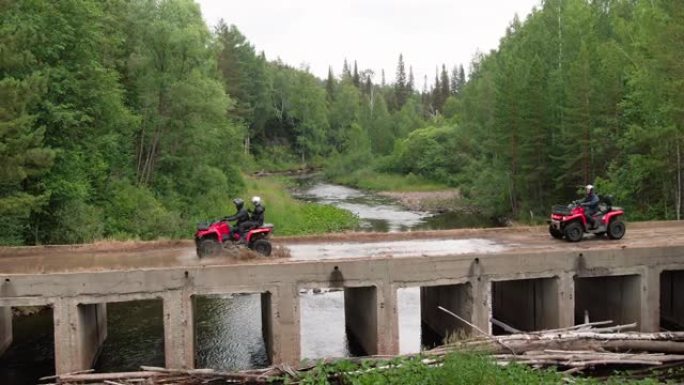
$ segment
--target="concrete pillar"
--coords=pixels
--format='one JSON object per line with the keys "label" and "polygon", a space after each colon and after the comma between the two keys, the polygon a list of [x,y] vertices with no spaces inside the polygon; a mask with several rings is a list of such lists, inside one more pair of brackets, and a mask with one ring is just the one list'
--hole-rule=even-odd
{"label": "concrete pillar", "polygon": [[0,307],[0,357],[7,349],[11,345],[13,336],[12,327],[12,314],[11,307]]}
{"label": "concrete pillar", "polygon": [[377,310],[378,328],[377,337],[378,339],[377,354],[382,355],[395,355],[399,354],[399,327],[397,289],[388,283],[377,288],[378,306]]}
{"label": "concrete pillar", "polygon": [[636,322],[641,324],[641,287],[639,275],[628,275],[624,276],[580,277],[575,278],[575,321],[578,325],[584,322],[585,310],[591,322],[608,320],[612,320],[615,324],[626,324]]}
{"label": "concrete pillar", "polygon": [[641,306],[639,327],[641,332],[656,332],[660,331],[660,274],[656,269],[650,268],[646,268],[640,279],[641,282],[640,299]]}
{"label": "concrete pillar", "polygon": [[184,290],[166,292],[163,297],[164,333],[165,363],[167,368],[182,369],[190,369],[194,368],[194,347],[195,343],[194,328],[194,308],[192,299],[188,292]]}
{"label": "concrete pillar", "polygon": [[663,271],[660,277],[660,316],[662,325],[665,329],[675,331],[680,331],[684,330],[684,271]]}
{"label": "concrete pillar", "polygon": [[59,374],[88,369],[93,366],[107,335],[106,314],[106,304],[80,304],[72,300],[60,299],[53,306],[56,372]]}
{"label": "concrete pillar", "polygon": [[574,279],[571,274],[562,274],[557,278],[558,292],[557,290],[558,306],[558,327],[560,328],[573,326],[575,323],[574,311],[575,313],[575,292]]}
{"label": "concrete pillar", "polygon": [[[491,281],[483,277],[478,277],[470,282],[472,293],[473,302],[472,313],[472,323],[483,332],[490,334],[493,332],[492,331],[490,319],[492,315],[492,311],[491,302],[492,298],[491,285]],[[480,335],[480,332],[473,330],[472,335]]]}
{"label": "concrete pillar", "polygon": [[296,285],[283,284],[274,292],[262,294],[262,325],[264,332],[264,339],[271,364],[287,364],[295,367],[299,365],[301,348],[300,331],[300,318],[299,295]]}
{"label": "concrete pillar", "polygon": [[[462,332],[471,334],[471,327],[463,322],[446,313],[438,308],[440,306],[456,314],[460,317],[470,322],[472,321],[473,301],[470,284],[461,284],[457,285],[449,285],[422,287],[420,288],[421,322],[425,328],[427,327],[438,336],[441,343],[450,336]],[[427,345],[429,341],[422,341],[421,345]]]}
{"label": "concrete pillar", "polygon": [[378,304],[377,291],[375,287],[348,287],[344,289],[345,322],[348,338],[354,342],[363,349],[366,355],[374,355],[378,354]]}
{"label": "concrete pillar", "polygon": [[[505,323],[517,329],[524,331],[533,331],[545,329],[551,329],[559,327],[559,286],[557,278],[545,278],[541,279],[523,279],[492,282],[492,291],[493,318]],[[502,329],[496,326],[495,331],[499,333],[504,333]]]}

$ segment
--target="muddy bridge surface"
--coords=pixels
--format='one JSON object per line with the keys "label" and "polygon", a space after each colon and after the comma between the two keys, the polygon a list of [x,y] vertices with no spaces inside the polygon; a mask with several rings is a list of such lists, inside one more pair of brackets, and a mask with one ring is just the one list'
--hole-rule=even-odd
{"label": "muddy bridge surface", "polygon": [[195,299],[199,296],[234,293],[260,293],[263,339],[271,363],[299,363],[301,322],[299,292],[306,289],[344,289],[345,324],[348,332],[367,354],[398,354],[397,289],[420,286],[421,320],[437,335],[444,336],[457,332],[471,333],[471,327],[438,310],[441,305],[492,335],[503,332],[489,322],[493,317],[523,331],[570,326],[586,321],[612,320],[617,323],[637,322],[641,331],[684,330],[684,223],[676,222],[629,223],[626,237],[618,242],[587,236],[579,244],[551,239],[544,227],[530,227],[379,234],[363,233],[275,239],[275,244],[288,248],[290,257],[244,259],[227,257],[197,258],[192,241],[104,243],[92,245],[0,248],[0,355],[12,342],[12,306],[50,306],[53,310],[56,372],[63,373],[90,368],[107,336],[107,303],[152,299],[163,300],[164,351],[167,368],[192,368],[195,364]]}

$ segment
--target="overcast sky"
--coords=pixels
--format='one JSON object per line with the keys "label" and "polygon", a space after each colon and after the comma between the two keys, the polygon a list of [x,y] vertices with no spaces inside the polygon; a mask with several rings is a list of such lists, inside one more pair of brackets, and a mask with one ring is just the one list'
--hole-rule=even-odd
{"label": "overcast sky", "polygon": [[522,21],[541,0],[268,0],[199,0],[204,17],[211,28],[222,18],[229,24],[235,24],[257,50],[264,51],[269,61],[280,57],[285,63],[298,67],[305,64],[317,77],[326,78],[329,65],[339,77],[345,57],[352,64],[357,59],[359,70],[370,68],[376,73],[374,81],[380,82],[380,70],[384,68],[388,83],[394,80],[399,53],[403,53],[407,69],[412,65],[417,88],[422,88],[424,74],[432,84],[436,65],[446,64],[449,69],[454,65],[463,64],[467,72],[470,61],[477,52],[486,52],[497,47],[500,39],[516,13]]}

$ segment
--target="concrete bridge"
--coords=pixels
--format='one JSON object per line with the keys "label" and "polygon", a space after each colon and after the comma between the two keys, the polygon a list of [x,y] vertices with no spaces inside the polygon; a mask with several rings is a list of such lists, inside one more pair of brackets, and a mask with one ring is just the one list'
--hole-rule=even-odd
{"label": "concrete bridge", "polygon": [[[470,327],[437,310],[437,306],[445,307],[484,330],[495,334],[501,331],[491,326],[492,317],[525,331],[571,326],[583,322],[586,314],[594,321],[611,319],[617,323],[637,322],[641,331],[656,331],[665,326],[675,330],[684,326],[684,222],[630,224],[627,237],[620,242],[587,237],[582,243],[572,244],[551,239],[542,228],[463,230],[414,233],[344,235],[278,241],[292,249],[293,258],[235,261],[228,258],[196,259],[191,242],[128,243],[82,246],[15,248],[0,248],[0,354],[12,343],[12,307],[46,305],[53,309],[56,370],[57,374],[90,368],[107,336],[107,303],[152,299],[163,300],[164,351],[167,368],[193,368],[195,363],[195,301],[198,296],[233,293],[260,293],[263,337],[270,362],[297,364],[300,358],[300,317],[299,294],[302,289],[339,288],[344,290],[346,329],[368,354],[398,354],[397,289],[420,286],[422,323],[441,336],[461,331],[470,332]],[[460,251],[453,240],[467,242],[475,238],[497,247]],[[336,258],[349,248],[369,251],[354,257]],[[421,245],[447,245],[446,249],[428,252]],[[392,252],[391,245],[409,242],[402,253]],[[316,259],[317,253],[328,255],[325,259]],[[360,243],[346,243],[351,238]]]}

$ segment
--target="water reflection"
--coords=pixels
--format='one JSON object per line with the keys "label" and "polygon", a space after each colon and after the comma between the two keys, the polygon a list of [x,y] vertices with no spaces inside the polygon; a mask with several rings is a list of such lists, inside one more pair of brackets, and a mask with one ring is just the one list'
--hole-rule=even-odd
{"label": "water reflection", "polygon": [[261,305],[261,294],[229,294],[227,295],[205,296],[195,297],[196,363],[196,367],[229,370],[237,370],[262,367],[268,366],[268,359],[265,347],[262,330]]}
{"label": "water reflection", "polygon": [[140,369],[140,365],[157,366],[164,366],[163,301],[158,299],[107,304],[107,337],[95,366],[96,371],[101,372],[135,371]]}

